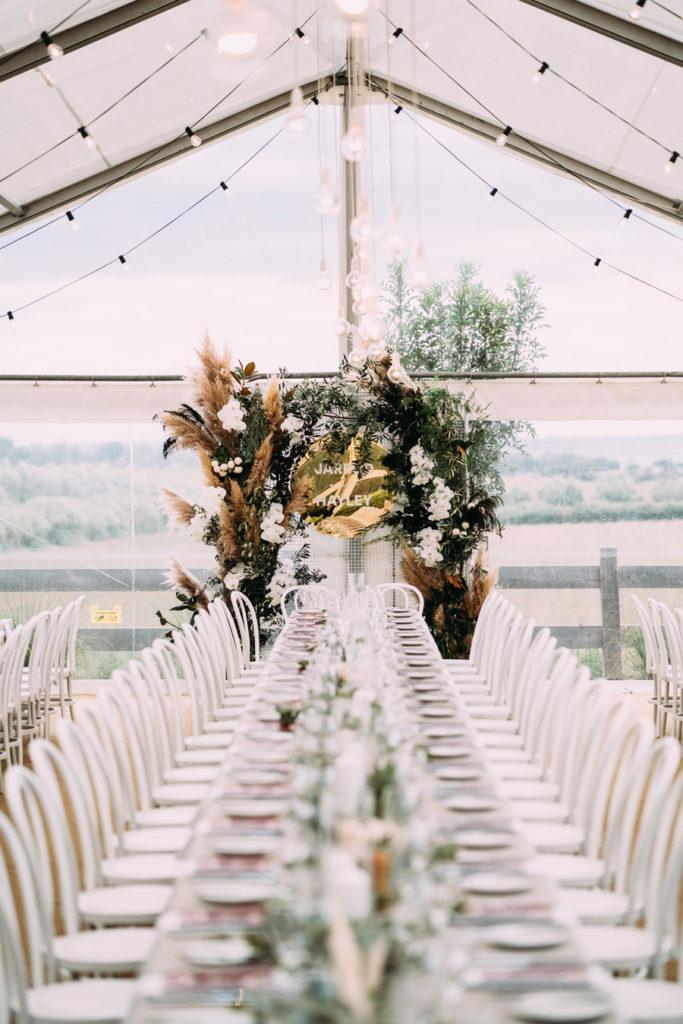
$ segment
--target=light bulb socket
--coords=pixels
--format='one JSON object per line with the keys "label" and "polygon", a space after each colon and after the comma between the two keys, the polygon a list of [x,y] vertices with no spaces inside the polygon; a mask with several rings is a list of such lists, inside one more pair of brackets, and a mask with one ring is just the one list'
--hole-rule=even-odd
{"label": "light bulb socket", "polygon": [[677,151],[672,151],[672,152],[665,166],[665,172],[669,174],[680,157],[680,153]]}
{"label": "light bulb socket", "polygon": [[119,263],[123,266],[127,264],[127,262],[126,258],[123,254],[119,254],[118,259]]}
{"label": "light bulb socket", "polygon": [[639,16],[641,12],[644,8],[647,0],[635,0],[634,5],[631,11],[630,15],[631,19],[636,20]]}
{"label": "light bulb socket", "polygon": [[627,208],[624,213],[622,218],[625,223],[631,217],[633,213],[633,209],[631,208]]}
{"label": "light bulb socket", "polygon": [[496,139],[496,145],[503,146],[507,143],[508,139],[512,132],[512,126],[507,125],[500,133]]}
{"label": "light bulb socket", "polygon": [[185,129],[185,133],[189,139],[192,146],[196,148],[196,147],[200,146],[202,141],[198,134],[190,127],[186,125]]}
{"label": "light bulb socket", "polygon": [[497,187],[493,187],[490,191],[487,197],[489,201],[493,199],[494,199],[498,192],[498,188]]}
{"label": "light bulb socket", "polygon": [[78,229],[78,223],[73,212],[71,210],[67,210],[65,215],[68,222],[73,229],[76,230]]}
{"label": "light bulb socket", "polygon": [[543,61],[539,66],[536,71],[533,78],[533,82],[539,82],[543,76],[549,69],[549,64],[547,61]]}
{"label": "light bulb socket", "polygon": [[84,141],[91,137],[85,126],[78,126],[78,132]]}
{"label": "light bulb socket", "polygon": [[402,35],[404,31],[402,27],[401,28],[400,26],[395,28],[392,34],[393,39],[397,39]]}
{"label": "light bulb socket", "polygon": [[403,109],[403,106],[399,104],[395,107],[394,112],[397,115],[401,113]]}
{"label": "light bulb socket", "polygon": [[7,311],[7,316],[8,320],[10,323],[15,320],[15,318],[14,313],[10,310]]}
{"label": "light bulb socket", "polygon": [[44,31],[40,33],[40,38],[46,49],[48,57],[53,60],[63,56],[63,48],[57,43],[56,43],[48,32]]}
{"label": "light bulb socket", "polygon": [[295,27],[294,34],[299,40],[309,42],[308,38],[307,38],[306,34],[301,27]]}
{"label": "light bulb socket", "polygon": [[225,192],[229,191],[229,187],[227,183],[225,181],[221,180],[219,184],[220,184],[220,188]]}
{"label": "light bulb socket", "polygon": [[593,269],[596,270],[599,268],[602,262],[602,258],[597,257],[594,261],[593,265]]}

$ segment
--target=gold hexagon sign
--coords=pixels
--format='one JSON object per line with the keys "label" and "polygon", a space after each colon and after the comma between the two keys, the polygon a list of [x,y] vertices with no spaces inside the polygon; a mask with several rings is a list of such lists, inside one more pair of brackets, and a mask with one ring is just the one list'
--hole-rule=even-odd
{"label": "gold hexagon sign", "polygon": [[353,439],[342,455],[332,454],[327,450],[327,438],[323,437],[312,444],[294,472],[295,481],[305,475],[311,482],[312,500],[307,517],[309,523],[326,535],[347,539],[378,525],[393,507],[393,497],[390,490],[390,474],[384,464],[387,451],[377,443],[372,443],[368,462],[371,467],[362,477],[354,469],[354,460],[358,455],[359,437]]}

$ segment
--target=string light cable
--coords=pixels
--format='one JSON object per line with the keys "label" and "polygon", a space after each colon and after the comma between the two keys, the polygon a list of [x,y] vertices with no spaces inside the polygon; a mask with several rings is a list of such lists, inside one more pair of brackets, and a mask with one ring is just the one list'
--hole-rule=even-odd
{"label": "string light cable", "polygon": [[[465,170],[479,181],[488,191],[487,199],[491,200],[500,198],[519,211],[590,259],[595,270],[601,267],[608,268],[631,280],[679,302],[683,302],[683,297],[668,290],[598,256],[580,243],[546,221],[527,207],[499,188],[461,157],[423,123],[420,119],[404,108],[400,114],[412,121],[417,127],[455,160]],[[375,82],[375,87],[389,99],[386,91]]]}
{"label": "string light cable", "polygon": [[466,0],[466,3],[534,62],[537,68],[532,80],[538,81],[546,75],[551,76],[559,80],[596,106],[617,119],[622,124],[652,143],[668,155],[674,152],[674,147],[669,146],[659,140],[572,80],[557,70],[555,66],[539,57],[491,15],[480,7],[474,0]]}
{"label": "string light cable", "polygon": [[[483,101],[468,88],[403,30],[401,36],[458,88],[500,125],[501,132],[496,141],[503,146],[513,134],[548,162],[567,175],[574,178],[610,204],[620,210],[623,215],[628,207],[614,197],[603,191],[596,185],[577,171],[563,163],[557,156],[535,141],[516,131]],[[637,220],[679,242],[683,242],[683,237],[665,226],[652,221],[641,214],[633,213],[632,220]],[[666,166],[673,166],[680,156],[679,152],[673,151]],[[632,203],[637,204],[637,198],[624,193]]]}
{"label": "string light cable", "polygon": [[[18,314],[88,279],[113,266],[117,265],[126,269],[128,265],[128,257],[153,239],[157,237],[201,205],[213,195],[229,191],[229,183],[273,143],[286,131],[286,126],[282,126],[267,139],[226,177],[215,186],[199,197],[168,220],[121,253],[78,276],[0,315],[0,319],[8,319],[12,324]],[[305,103],[307,107],[313,104],[313,97]]]}
{"label": "string light cable", "polygon": [[[178,134],[149,153],[131,168],[91,194],[78,204],[71,208],[75,211],[79,211],[117,185],[133,176],[179,141],[187,137],[187,127],[193,132],[201,129],[201,123],[232,96],[256,74],[292,40],[297,38],[293,30],[240,80],[224,95],[194,121],[189,126],[185,126]],[[10,247],[42,231],[63,220],[64,215],[60,214],[1,245],[0,251]],[[318,7],[301,23],[302,29],[316,15]]]}

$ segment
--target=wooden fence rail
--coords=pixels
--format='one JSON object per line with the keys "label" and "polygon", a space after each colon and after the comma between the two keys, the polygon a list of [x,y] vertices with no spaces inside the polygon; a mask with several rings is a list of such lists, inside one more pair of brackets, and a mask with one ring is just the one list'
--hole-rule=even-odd
{"label": "wooden fence rail", "polygon": [[[551,630],[561,644],[574,649],[602,649],[605,677],[622,678],[622,647],[628,631],[621,626],[619,600],[621,590],[683,589],[683,566],[618,566],[617,548],[602,547],[598,566],[504,566],[500,571],[501,588],[512,590],[590,589],[600,591],[601,625],[551,626]],[[134,569],[0,569],[0,593],[67,593],[71,592],[124,593],[167,591],[163,569]],[[117,651],[141,650],[165,631],[160,628],[114,627],[81,628],[81,636],[98,650]],[[194,569],[193,573],[202,579],[206,571]]]}

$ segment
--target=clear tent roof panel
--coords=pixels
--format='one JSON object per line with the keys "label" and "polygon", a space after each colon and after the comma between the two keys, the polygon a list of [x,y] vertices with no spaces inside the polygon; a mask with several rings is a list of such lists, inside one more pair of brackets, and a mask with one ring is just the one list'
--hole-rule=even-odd
{"label": "clear tent roof panel", "polygon": [[[550,74],[536,88],[530,84],[536,63],[465,0],[391,0],[391,19],[411,35],[414,9],[416,41],[460,83],[461,88],[402,39],[391,47],[388,67],[383,4],[373,4],[369,22],[369,69],[433,96],[444,104],[494,123],[510,124],[518,135],[559,154],[570,157],[676,201],[683,195],[683,159],[669,176],[663,174],[668,148],[683,151],[683,135],[678,116],[683,68],[542,11],[522,0],[474,0],[477,5],[540,59],[663,144],[661,148]],[[72,52],[44,67],[59,86],[51,89],[38,70],[27,71],[0,83],[0,192],[20,207],[180,137],[186,124],[194,124],[215,104],[206,124],[289,89],[296,83],[317,78],[317,45],[302,47],[294,39],[226,99],[218,102],[293,30],[291,0],[255,0],[249,5],[259,19],[259,46],[247,61],[219,60],[211,43],[201,38],[91,127],[100,151],[89,151],[77,136],[18,173],[10,173],[96,116],[168,59],[171,46],[176,52],[225,15],[225,0],[190,0]],[[55,25],[75,7],[58,0],[45,0],[33,5],[35,20],[29,23],[23,5],[0,3],[0,39],[6,50],[37,37],[43,25]],[[321,0],[321,63],[324,73],[343,66],[346,34],[330,15],[333,0]],[[648,1],[640,21],[672,37],[683,36],[683,23]],[[122,5],[91,0],[69,25]],[[591,5],[627,20],[632,0],[615,0]],[[316,9],[315,0],[299,5],[298,17],[303,20]],[[316,43],[316,19],[307,24],[308,35]],[[683,0],[668,0],[668,6],[683,13]]]}
{"label": "clear tent roof panel", "polygon": [[90,20],[93,16],[106,13],[124,5],[128,0],[91,0],[78,11],[76,0],[28,0],[24,3],[13,0],[0,0],[0,54],[34,42],[42,31],[53,32],[57,26],[65,28],[74,26]]}

